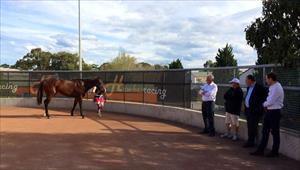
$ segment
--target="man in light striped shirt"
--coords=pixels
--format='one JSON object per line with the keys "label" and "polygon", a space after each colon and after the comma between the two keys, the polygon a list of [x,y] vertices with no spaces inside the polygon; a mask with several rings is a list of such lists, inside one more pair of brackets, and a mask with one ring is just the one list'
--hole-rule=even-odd
{"label": "man in light striped shirt", "polygon": [[265,156],[270,157],[277,157],[280,144],[280,121],[281,115],[280,111],[283,106],[284,97],[284,93],[283,89],[281,85],[277,80],[277,77],[275,73],[272,72],[266,75],[266,81],[269,86],[269,91],[268,96],[266,100],[263,104],[264,107],[266,111],[265,117],[264,118],[262,134],[262,139],[258,149],[254,152],[250,154],[253,155],[264,156],[264,150],[267,145],[270,131],[273,137],[273,144],[272,151],[268,154]]}

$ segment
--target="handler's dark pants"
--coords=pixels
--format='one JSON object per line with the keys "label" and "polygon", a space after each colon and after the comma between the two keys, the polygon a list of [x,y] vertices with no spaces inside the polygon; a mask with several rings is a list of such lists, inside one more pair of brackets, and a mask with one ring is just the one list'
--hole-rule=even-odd
{"label": "handler's dark pants", "polygon": [[280,109],[276,109],[274,110],[268,110],[264,118],[262,134],[262,139],[260,144],[258,148],[258,150],[263,152],[268,142],[269,134],[271,131],[271,133],[273,137],[273,143],[272,152],[276,154],[278,154],[278,152],[280,144],[280,122],[281,116]]}
{"label": "handler's dark pants", "polygon": [[204,127],[204,131],[206,131],[212,134],[216,133],[215,132],[214,123],[214,111],[215,105],[214,101],[203,101],[202,104],[202,113],[205,129]]}
{"label": "handler's dark pants", "polygon": [[258,124],[261,116],[258,115],[260,114],[249,112],[251,111],[247,108],[246,107],[245,113],[247,121],[248,137],[247,143],[250,145],[255,145],[253,144],[258,143],[258,134],[257,136],[258,128]]}

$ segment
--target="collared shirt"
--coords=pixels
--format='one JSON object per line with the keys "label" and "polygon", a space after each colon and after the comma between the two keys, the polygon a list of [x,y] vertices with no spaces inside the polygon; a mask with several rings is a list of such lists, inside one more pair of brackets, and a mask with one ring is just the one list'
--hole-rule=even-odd
{"label": "collared shirt", "polygon": [[282,87],[280,83],[278,82],[275,83],[269,87],[269,91],[268,96],[266,100],[263,104],[264,107],[267,107],[268,110],[281,109],[283,106],[284,96],[284,92]]}
{"label": "collared shirt", "polygon": [[245,105],[248,109],[250,106],[249,101],[253,90],[255,86],[256,82],[255,82],[249,87],[245,100]]}
{"label": "collared shirt", "polygon": [[201,87],[200,92],[201,93],[203,92],[204,94],[202,96],[202,101],[215,101],[216,99],[216,97],[218,89],[217,85],[213,82],[209,84],[205,84],[205,85]]}

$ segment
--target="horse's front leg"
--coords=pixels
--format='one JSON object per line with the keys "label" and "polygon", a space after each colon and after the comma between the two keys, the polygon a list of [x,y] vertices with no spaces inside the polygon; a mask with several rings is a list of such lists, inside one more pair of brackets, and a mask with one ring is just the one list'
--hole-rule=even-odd
{"label": "horse's front leg", "polygon": [[78,99],[76,98],[75,97],[73,107],[71,111],[71,116],[75,115],[74,114],[74,111],[78,102]]}
{"label": "horse's front leg", "polygon": [[48,106],[50,102],[52,97],[51,96],[47,96],[47,97],[44,101],[45,110],[45,114],[49,120],[50,117],[48,111]]}
{"label": "horse's front leg", "polygon": [[84,115],[82,111],[82,98],[80,98],[79,101],[80,110],[80,114],[82,117],[82,119],[84,119]]}

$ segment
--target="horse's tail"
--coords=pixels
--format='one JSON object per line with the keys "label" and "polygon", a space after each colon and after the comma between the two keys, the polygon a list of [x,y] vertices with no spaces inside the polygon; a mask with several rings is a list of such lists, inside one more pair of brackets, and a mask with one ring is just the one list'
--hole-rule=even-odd
{"label": "horse's tail", "polygon": [[43,86],[44,82],[42,80],[41,82],[38,89],[37,96],[37,102],[39,106],[42,102],[43,94],[43,89],[44,91]]}

